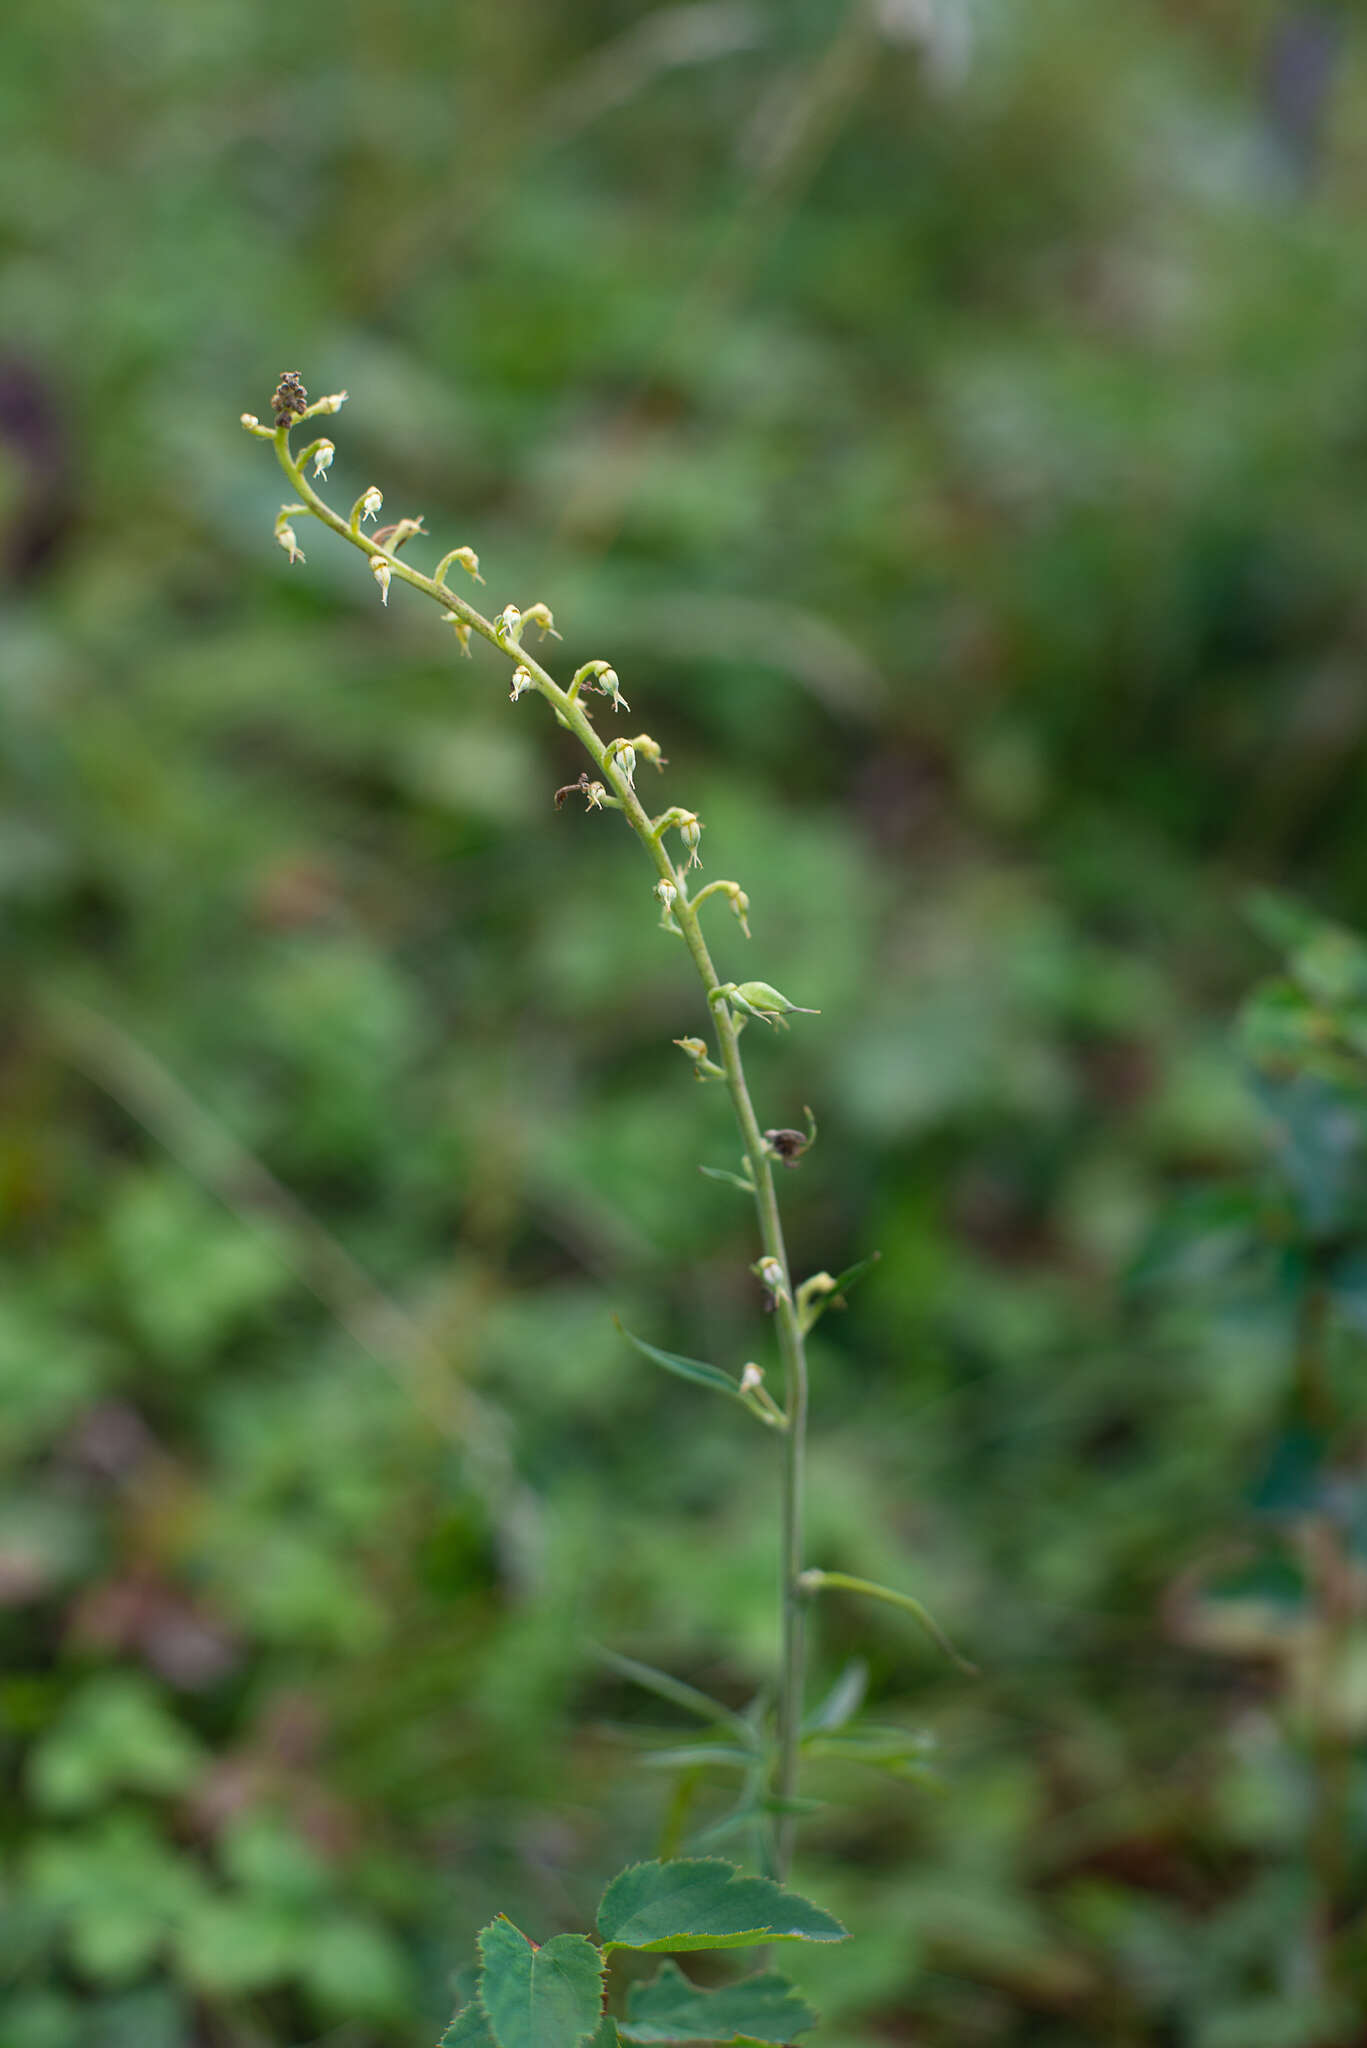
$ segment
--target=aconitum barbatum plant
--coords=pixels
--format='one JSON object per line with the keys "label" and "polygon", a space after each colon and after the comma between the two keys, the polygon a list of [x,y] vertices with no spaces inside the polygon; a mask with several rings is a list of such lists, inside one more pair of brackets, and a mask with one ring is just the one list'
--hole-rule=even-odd
{"label": "aconitum barbatum plant", "polygon": [[297,372],[285,372],[272,398],[273,426],[244,413],[246,431],[273,444],[294,496],[278,511],[274,535],[293,565],[305,561],[294,520],[310,517],[366,556],[383,606],[397,580],[437,602],[464,655],[477,635],[511,663],[511,702],[537,694],[584,749],[589,765],[554,801],[582,797],[589,811],[619,813],[648,861],[660,925],[682,941],[700,983],[711,1040],[690,1033],[675,1040],[700,1081],[726,1086],[742,1145],[741,1171],[723,1174],[753,1201],[759,1250],[751,1269],[766,1290],[782,1373],[782,1399],[774,1398],[757,1363],[735,1371],[665,1351],[625,1331],[623,1336],[656,1365],[730,1399],[776,1444],[781,1461],[777,1666],[770,1694],[741,1714],[634,1660],[613,1657],[616,1669],[707,1723],[716,1738],[715,1754],[742,1772],[741,1816],[749,1823],[760,1871],[750,1876],[720,1858],[684,1857],[632,1865],[610,1883],[597,1912],[596,1938],[564,1932],[540,1946],[500,1914],[482,1931],[469,1995],[444,2037],[445,2048],[611,2048],[618,2043],[789,2043],[818,2022],[814,2011],[774,1967],[703,1991],[669,1960],[649,1982],[633,1984],[623,2014],[609,2010],[606,1963],[615,1949],[668,1954],[845,1940],[847,1931],[824,1910],[786,1889],[801,1802],[799,1781],[804,1745],[904,1767],[917,1742],[859,1728],[863,1681],[856,1666],[804,1720],[805,1622],[809,1603],[826,1588],[867,1596],[904,1608],[952,1657],[955,1653],[921,1604],[904,1593],[806,1564],[802,1534],[808,1411],[807,1335],[873,1261],[836,1275],[821,1271],[794,1283],[784,1243],[774,1167],[795,1167],[817,1134],[810,1110],[803,1130],[761,1127],[746,1078],[741,1038],[751,1024],[786,1030],[791,1016],[812,1013],[765,980],[721,981],[703,932],[703,911],[731,913],[749,938],[749,897],[736,880],[698,880],[703,820],[678,803],[651,816],[637,788],[641,770],[665,767],[660,744],[647,732],[601,736],[594,718],[630,716],[617,673],[605,658],[585,662],[563,686],[523,643],[527,633],[559,638],[546,602],[510,603],[488,618],[446,583],[453,567],[481,583],[479,557],[468,544],[451,548],[426,575],[400,556],[408,542],[427,535],[420,517],[378,525],[383,492],[368,486],[344,518],[319,495],[335,456],[334,442],[320,435],[296,455],[290,441],[296,426],[340,411],[345,391],[310,403]]}

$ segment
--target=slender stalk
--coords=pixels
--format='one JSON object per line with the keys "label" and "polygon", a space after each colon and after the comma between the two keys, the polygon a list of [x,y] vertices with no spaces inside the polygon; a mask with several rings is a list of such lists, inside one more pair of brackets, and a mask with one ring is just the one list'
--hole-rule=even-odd
{"label": "slender stalk", "polygon": [[775,1751],[770,1787],[776,1805],[769,1834],[771,1874],[784,1881],[791,1865],[795,1823],[790,1807],[797,1793],[805,1666],[804,1592],[801,1585],[808,1382],[803,1333],[796,1309],[770,1154],[762,1135],[747,1084],[740,1044],[741,1022],[732,1011],[703,936],[697,902],[690,901],[684,875],[663,846],[663,833],[648,815],[611,747],[601,740],[576,690],[565,691],[535,658],[442,581],[421,574],[333,510],[310,485],[289,446],[291,422],[272,435],[278,459],[303,508],[349,544],[388,567],[389,574],[422,592],[530,674],[532,687],[551,705],[559,723],[577,737],[659,876],[675,893],[669,906],[703,988],[732,1105],[752,1180],[762,1258],[777,1266],[773,1293],[778,1347],[784,1368],[786,1420],[781,1487],[780,1588],[780,1659]]}

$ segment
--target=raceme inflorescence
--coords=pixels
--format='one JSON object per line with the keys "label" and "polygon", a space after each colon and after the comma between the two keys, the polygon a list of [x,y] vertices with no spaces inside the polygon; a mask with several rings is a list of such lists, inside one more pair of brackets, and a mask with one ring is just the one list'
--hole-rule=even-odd
{"label": "raceme inflorescence", "polygon": [[649,862],[660,925],[683,942],[700,984],[712,1035],[676,1039],[699,1080],[725,1084],[741,1141],[740,1170],[702,1169],[739,1187],[754,1204],[759,1251],[751,1269],[766,1292],[784,1378],[780,1402],[753,1361],[738,1372],[666,1351],[623,1331],[638,1352],[669,1372],[733,1399],[782,1446],[778,1666],[772,1693],[742,1713],[629,1658],[609,1656],[613,1668],[709,1725],[717,1757],[741,1771],[742,1795],[737,1811],[753,1838],[761,1874],[752,1877],[715,1858],[682,1857],[631,1866],[612,1881],[599,1908],[596,1940],[566,1932],[539,1946],[500,1915],[479,1936],[479,1968],[443,2041],[458,2048],[613,2048],[617,2042],[789,2043],[817,2017],[775,1969],[702,1991],[668,1960],[650,1982],[633,1984],[624,2013],[609,2014],[605,1971],[615,1949],[662,1953],[843,1940],[846,1932],[830,1915],[785,1888],[799,1813],[799,1775],[804,1749],[848,1753],[905,1773],[921,1738],[857,1723],[863,1696],[862,1666],[852,1666],[804,1721],[805,1617],[809,1602],[823,1590],[845,1591],[890,1603],[908,1613],[962,1664],[924,1607],[909,1595],[805,1563],[803,1509],[808,1411],[807,1335],[874,1262],[792,1281],[780,1215],[775,1168],[795,1169],[817,1135],[809,1110],[805,1130],[760,1127],[741,1056],[748,1025],[787,1030],[791,1016],[815,1014],[763,979],[721,980],[702,931],[704,910],[727,911],[749,938],[749,896],[736,880],[692,880],[701,868],[702,818],[677,803],[652,816],[638,789],[644,767],[661,773],[667,761],[649,732],[601,736],[594,717],[631,715],[618,675],[607,659],[588,660],[562,686],[524,642],[559,637],[547,603],[509,604],[487,617],[446,581],[453,567],[482,584],[479,557],[468,544],[449,549],[429,575],[414,568],[400,551],[427,532],[419,515],[379,525],[383,492],[371,484],[343,516],[321,497],[336,450],[326,435],[293,452],[292,431],[341,410],[345,391],[311,402],[297,373],[286,372],[271,399],[272,425],[244,413],[246,431],[272,443],[293,494],[276,515],[275,538],[293,565],[305,560],[294,521],[311,518],[365,555],[383,606],[397,581],[435,601],[464,655],[478,636],[510,662],[510,701],[539,695],[589,758],[577,780],[555,792],[556,807],[581,796],[589,810],[620,813]]}

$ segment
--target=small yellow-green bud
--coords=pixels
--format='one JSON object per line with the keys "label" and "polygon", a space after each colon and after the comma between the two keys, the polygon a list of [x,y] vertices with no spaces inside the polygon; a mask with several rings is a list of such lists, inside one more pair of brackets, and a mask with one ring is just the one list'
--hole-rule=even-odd
{"label": "small yellow-green bud", "polygon": [[679,893],[677,884],[667,878],[662,878],[655,886],[655,892],[667,912],[671,911]]}
{"label": "small yellow-green bud", "polygon": [[534,680],[531,673],[525,666],[519,665],[514,671],[512,676],[511,701],[515,702],[534,687]]}
{"label": "small yellow-green bud", "polygon": [[685,872],[702,865],[698,849],[700,841],[702,826],[695,814],[684,819],[679,826],[680,836],[689,855],[685,868]]}
{"label": "small yellow-green bud", "polygon": [[383,495],[378,487],[370,486],[365,490],[359,502],[359,516],[361,521],[374,518],[383,504]]}
{"label": "small yellow-green bud", "polygon": [[475,581],[482,584],[484,580],[479,571],[479,558],[473,549],[467,545],[451,550],[438,565],[434,579],[439,583],[444,581],[446,572],[452,562],[458,562]]}
{"label": "small yellow-green bud", "polygon": [[331,466],[335,455],[335,445],[329,438],[318,441],[313,451],[313,471],[315,479],[321,478]]}
{"label": "small yellow-green bud", "polygon": [[694,1062],[695,1076],[699,1081],[724,1078],[724,1070],[708,1056],[706,1044],[700,1037],[690,1036],[673,1041]]}
{"label": "small yellow-green bud", "polygon": [[290,563],[306,559],[298,544],[294,528],[288,523],[277,523],[275,536],[279,545],[287,552]]}
{"label": "small yellow-green bud", "polygon": [[731,907],[744,934],[748,939],[752,936],[748,923],[748,911],[751,903],[747,893],[737,885],[732,885],[727,892]]}
{"label": "small yellow-green bud", "polygon": [[562,637],[555,629],[551,610],[545,603],[538,601],[529,607],[522,615],[523,622],[536,624],[543,639],[549,634],[557,639]]}
{"label": "small yellow-green bud", "polygon": [[614,743],[609,755],[615,762],[627,783],[634,787],[634,779],[637,763],[636,751],[632,743],[628,742]]}
{"label": "small yellow-green bud", "polygon": [[468,658],[470,654],[470,626],[453,611],[447,611],[441,615],[444,622],[451,624],[460,645],[462,654]]}
{"label": "small yellow-green bud", "polygon": [[630,707],[621,695],[619,680],[615,671],[605,660],[597,659],[582,665],[576,672],[571,682],[570,689],[572,696],[582,689],[596,689],[609,698],[615,710],[630,712]]}
{"label": "small yellow-green bud", "polygon": [[772,1296],[787,1298],[787,1290],[782,1263],[773,1255],[766,1255],[755,1262],[751,1269],[761,1281]]}
{"label": "small yellow-green bud", "polygon": [[494,627],[497,637],[506,644],[518,645],[524,616],[515,605],[507,604],[494,621]]}
{"label": "small yellow-green bud", "polygon": [[380,589],[383,604],[387,606],[389,590],[392,572],[391,565],[385,557],[377,555],[370,557],[370,567]]}
{"label": "small yellow-green bud", "polygon": [[306,416],[337,413],[350,395],[344,389],[343,391],[325,396],[314,402],[307,409]]}
{"label": "small yellow-green bud", "polygon": [[788,1013],[800,1011],[804,1014],[820,1014],[819,1011],[796,1005],[769,984],[759,981],[748,981],[738,985],[729,983],[723,991],[733,1007],[744,1013],[781,1028],[787,1028],[785,1020]]}
{"label": "small yellow-green bud", "polygon": [[647,734],[638,734],[630,743],[640,757],[651,763],[660,772],[666,764],[666,758],[662,754],[659,744]]}

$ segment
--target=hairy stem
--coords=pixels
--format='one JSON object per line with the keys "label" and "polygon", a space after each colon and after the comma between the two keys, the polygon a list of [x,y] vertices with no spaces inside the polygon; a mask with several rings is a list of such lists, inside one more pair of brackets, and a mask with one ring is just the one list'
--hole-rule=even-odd
{"label": "hairy stem", "polygon": [[740,1044],[741,1024],[728,1003],[703,935],[697,904],[689,899],[683,873],[676,867],[615,754],[599,737],[577,691],[565,691],[525,648],[499,633],[495,625],[443,582],[421,574],[333,510],[310,485],[291,450],[289,423],[276,429],[273,438],[278,459],[302,506],[350,545],[388,565],[389,576],[412,585],[530,674],[533,688],[550,704],[560,724],[576,735],[661,879],[676,891],[670,907],[705,993],[726,1081],[753,1184],[762,1258],[775,1262],[781,1277],[773,1288],[777,1340],[785,1375],[780,1560],[780,1661],[775,1754],[770,1789],[776,1805],[768,1835],[770,1873],[785,1880],[791,1864],[796,1819],[790,1808],[797,1792],[805,1665],[804,1593],[802,1589],[803,1506],[808,1388],[804,1338],[795,1304],[770,1153],[762,1135],[747,1084]]}

